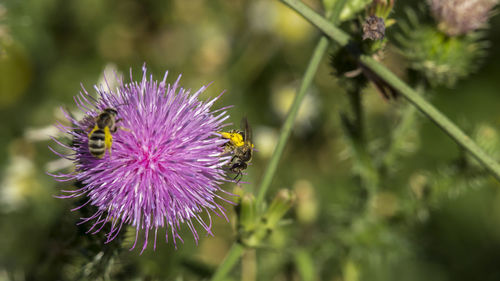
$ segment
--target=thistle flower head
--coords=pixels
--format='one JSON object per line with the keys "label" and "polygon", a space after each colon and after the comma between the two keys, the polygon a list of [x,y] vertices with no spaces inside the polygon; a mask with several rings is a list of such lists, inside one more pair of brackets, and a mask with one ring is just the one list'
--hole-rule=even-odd
{"label": "thistle flower head", "polygon": [[[179,86],[180,75],[174,85],[166,84],[167,73],[161,82],[153,80],[152,75],[148,80],[144,66],[142,81],[126,83],[118,78],[119,85],[116,90],[109,90],[103,86],[95,87],[99,98],[95,100],[85,89],[74,100],[87,117],[82,120],[76,120],[66,113],[65,114],[73,126],[69,127],[59,124],[59,128],[73,137],[73,144],[69,147],[54,139],[58,144],[71,149],[72,153],[67,155],[53,151],[60,156],[74,160],[76,168],[74,173],[54,175],[59,181],[72,180],[82,183],[83,187],[77,190],[67,191],[61,198],[87,197],[86,203],[76,209],[88,204],[97,207],[97,211],[91,216],[81,222],[94,221],[88,232],[98,233],[109,221],[111,229],[107,235],[107,244],[116,237],[124,225],[130,225],[136,229],[134,248],[137,242],[139,233],[144,233],[143,251],[147,248],[150,231],[154,230],[154,247],[156,248],[158,229],[165,228],[167,242],[170,231],[172,241],[182,240],[178,232],[184,222],[192,232],[197,242],[199,238],[193,222],[197,222],[211,235],[211,212],[225,217],[224,208],[215,201],[224,200],[217,193],[222,190],[218,186],[226,180],[222,166],[228,161],[228,157],[221,157],[222,146],[225,141],[216,132],[221,130],[224,121],[229,117],[224,108],[211,110],[212,106],[218,97],[205,102],[199,100],[198,96],[206,90],[205,85],[193,94]],[[116,132],[111,131],[113,140],[110,153],[106,152],[102,159],[94,157],[89,150],[89,133],[96,124],[96,117],[108,107],[116,110]],[[202,213],[207,213],[208,222],[203,222]]]}
{"label": "thistle flower head", "polygon": [[440,30],[450,36],[454,36],[466,34],[483,26],[487,21],[491,14],[491,10],[498,2],[498,0],[428,0],[432,13],[438,24]]}
{"label": "thistle flower head", "polygon": [[416,12],[412,10],[407,10],[407,20],[399,20],[401,31],[395,38],[401,53],[408,61],[410,68],[419,72],[433,86],[442,85],[453,87],[457,81],[466,77],[477,70],[486,54],[488,43],[484,38],[482,31],[469,32],[463,36],[448,36],[433,26],[420,22]]}

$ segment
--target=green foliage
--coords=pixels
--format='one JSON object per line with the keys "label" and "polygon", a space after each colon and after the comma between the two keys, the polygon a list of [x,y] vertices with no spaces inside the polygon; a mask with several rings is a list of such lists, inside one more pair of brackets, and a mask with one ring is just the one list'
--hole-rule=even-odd
{"label": "green foliage", "polygon": [[[497,280],[500,272],[496,263],[500,256],[500,188],[483,165],[453,142],[400,96],[395,99],[382,98],[376,91],[392,91],[381,78],[361,67],[357,55],[362,54],[377,58],[402,77],[417,91],[453,120],[466,118],[471,139],[496,160],[500,159],[498,76],[500,72],[498,40],[493,36],[486,61],[486,30],[458,37],[447,37],[421,12],[400,13],[411,1],[397,1],[397,9],[389,16],[400,19],[387,32],[386,40],[378,42],[363,41],[361,25],[372,0],[348,1],[340,14],[340,27],[354,39],[348,49],[325,40],[316,45],[315,29],[277,1],[115,1],[9,0],[0,4],[0,101],[2,124],[0,160],[0,280],[206,280],[219,271],[223,280],[248,280],[252,275],[257,280],[298,280],[391,281]],[[243,181],[251,182],[232,192],[240,196],[238,205],[225,204],[232,226],[222,218],[214,218],[213,237],[200,237],[200,246],[195,244],[187,228],[182,235],[185,241],[176,248],[164,240],[165,232],[159,232],[157,250],[148,249],[141,257],[137,250],[128,251],[135,238],[135,229],[124,229],[123,235],[106,245],[104,231],[94,235],[86,232],[91,224],[76,225],[80,218],[93,213],[89,208],[68,212],[82,202],[52,198],[62,189],[76,189],[75,183],[56,183],[44,173],[51,167],[71,169],[49,152],[47,135],[58,135],[46,127],[61,119],[58,106],[71,107],[73,97],[80,89],[80,82],[88,89],[99,80],[106,65],[128,77],[129,67],[139,68],[145,61],[157,76],[168,68],[173,75],[183,74],[191,88],[214,81],[204,98],[217,95],[225,89],[219,105],[233,104],[230,122],[236,123],[246,114],[254,129],[256,152]],[[289,142],[283,149],[259,206],[255,199],[277,135],[282,127],[280,114],[289,110],[278,93],[279,89],[295,87],[314,51],[314,45],[331,57],[314,56],[314,75],[308,74],[309,87],[301,89],[303,96],[312,94],[319,101],[306,109],[318,116],[316,120],[304,119],[289,123]],[[322,1],[327,12],[338,5],[337,1]],[[306,2],[320,11],[320,0]],[[300,123],[308,127],[300,133],[294,129]],[[495,20],[490,29],[492,34],[500,28]],[[454,91],[436,86],[455,86]]]}

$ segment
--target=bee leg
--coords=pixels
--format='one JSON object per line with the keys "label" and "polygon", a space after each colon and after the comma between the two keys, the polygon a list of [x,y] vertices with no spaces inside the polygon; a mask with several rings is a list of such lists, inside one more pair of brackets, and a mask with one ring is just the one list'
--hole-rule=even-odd
{"label": "bee leg", "polygon": [[238,177],[239,176],[241,177],[235,182],[238,184],[242,178],[242,172],[240,171],[238,171],[236,175],[233,179],[234,180],[236,180]]}
{"label": "bee leg", "polygon": [[131,130],[127,128],[120,126],[118,128],[124,131],[131,132]]}
{"label": "bee leg", "polygon": [[120,118],[115,120],[115,124],[112,126],[110,130],[111,130],[111,133],[115,133],[118,129],[120,127],[116,126],[116,122],[117,123],[122,120],[124,119]]}

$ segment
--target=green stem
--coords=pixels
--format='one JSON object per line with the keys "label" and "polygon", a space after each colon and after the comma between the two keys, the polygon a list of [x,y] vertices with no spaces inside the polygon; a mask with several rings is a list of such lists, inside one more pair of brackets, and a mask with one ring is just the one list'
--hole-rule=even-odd
{"label": "green stem", "polygon": [[277,167],[285,146],[289,137],[300,106],[305,95],[311,84],[320,62],[329,45],[329,40],[323,36],[318,43],[311,59],[304,75],[302,82],[289,111],[281,130],[280,135],[276,147],[270,160],[270,162],[264,174],[262,182],[258,192],[257,201],[257,206],[260,206],[275,174]]}
{"label": "green stem", "polygon": [[252,248],[248,248],[243,255],[242,259],[241,272],[241,281],[253,281],[257,280],[256,275],[257,277],[257,270],[256,253],[256,249]]}
{"label": "green stem", "polygon": [[367,189],[369,198],[373,198],[377,190],[379,181],[379,177],[377,169],[374,163],[373,159],[368,150],[365,138],[364,123],[363,124],[364,119],[362,103],[361,89],[358,86],[356,89],[348,93],[352,110],[354,114],[354,117],[351,125],[353,126],[352,131],[348,136],[350,137],[354,151],[356,160],[363,186]]}
{"label": "green stem", "polygon": [[[268,190],[277,168],[280,159],[283,153],[284,148],[290,135],[300,106],[309,88],[316,73],[323,56],[330,44],[330,40],[326,37],[322,36],[320,39],[315,49],[304,74],[301,84],[288,113],[284,123],[282,126],[277,144],[274,151],[267,168],[264,173],[256,201],[256,206],[260,207]],[[344,6],[347,1],[343,0],[336,3],[331,14],[327,14],[332,22],[336,22],[337,21]]]}
{"label": "green stem", "polygon": [[[362,55],[358,58],[362,64],[376,74],[411,103],[420,111],[430,119],[461,146],[470,153],[500,181],[500,167],[496,161],[490,157],[472,140],[466,135],[452,122],[432,105],[385,67],[370,56]],[[280,0],[300,14],[318,28],[329,37],[343,46],[347,45],[351,39],[347,34],[316,13],[311,9],[300,1],[296,0]]]}
{"label": "green stem", "polygon": [[370,57],[366,56],[361,56],[360,60],[363,63],[400,93],[419,110],[430,119],[461,146],[469,152],[493,174],[496,179],[500,181],[500,167],[496,161],[489,156],[469,137],[464,133],[451,121],[431,104],[427,102],[424,98],[398,78],[398,77],[385,67]]}
{"label": "green stem", "polygon": [[349,91],[348,94],[350,103],[353,113],[353,119],[352,124],[355,130],[353,133],[356,135],[353,137],[357,138],[362,144],[365,141],[363,119],[364,119],[362,107],[362,102],[361,91],[360,87],[356,87],[353,91]]}
{"label": "green stem", "polygon": [[226,256],[224,260],[218,267],[211,280],[214,281],[223,280],[224,278],[231,270],[238,261],[243,253],[244,253],[245,247],[241,244],[236,242],[233,245]]}

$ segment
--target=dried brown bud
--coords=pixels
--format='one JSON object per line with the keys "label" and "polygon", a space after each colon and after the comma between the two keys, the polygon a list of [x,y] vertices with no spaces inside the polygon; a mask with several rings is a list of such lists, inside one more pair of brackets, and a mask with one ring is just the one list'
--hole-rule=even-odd
{"label": "dried brown bud", "polygon": [[384,38],[385,34],[385,24],[383,18],[372,15],[372,16],[367,17],[364,23],[363,24],[363,40],[369,39],[374,40],[380,40]]}
{"label": "dried brown bud", "polygon": [[485,24],[491,14],[491,10],[498,2],[498,0],[428,0],[432,13],[438,24],[439,29],[450,36],[462,35],[479,28]]}

